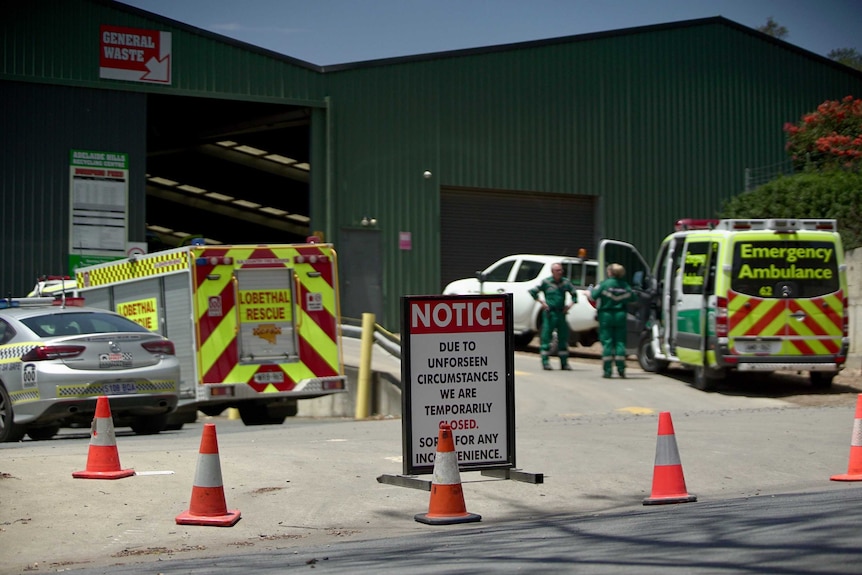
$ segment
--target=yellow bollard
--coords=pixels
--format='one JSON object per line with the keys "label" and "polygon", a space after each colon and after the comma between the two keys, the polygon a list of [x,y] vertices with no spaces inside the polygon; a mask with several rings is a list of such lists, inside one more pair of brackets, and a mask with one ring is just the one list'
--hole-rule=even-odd
{"label": "yellow bollard", "polygon": [[371,375],[371,364],[373,345],[373,340],[375,325],[375,315],[372,313],[363,313],[362,318],[362,330],[357,392],[355,414],[355,419],[362,419],[366,418],[370,415]]}

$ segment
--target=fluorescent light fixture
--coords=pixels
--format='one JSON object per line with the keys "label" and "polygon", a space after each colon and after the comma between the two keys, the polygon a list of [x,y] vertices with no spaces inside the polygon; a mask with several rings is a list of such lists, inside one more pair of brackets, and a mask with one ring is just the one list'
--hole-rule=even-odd
{"label": "fluorescent light fixture", "polygon": [[286,217],[289,219],[303,223],[309,223],[310,221],[310,217],[298,214],[291,214]]}
{"label": "fluorescent light fixture", "polygon": [[267,154],[264,158],[274,162],[280,163],[285,165],[289,165],[297,163],[297,160],[277,154]]}
{"label": "fluorescent light fixture", "polygon": [[147,228],[152,231],[159,233],[170,233],[174,230],[167,228],[157,225],[151,225],[147,226]]}
{"label": "fluorescent light fixture", "polygon": [[176,186],[179,182],[160,177],[156,176],[158,177],[153,177],[149,178],[150,182],[166,186]]}
{"label": "fluorescent light fixture", "polygon": [[234,200],[234,197],[222,194],[215,192],[211,192],[204,194],[209,198],[217,200],[225,201],[225,202],[229,201]]}
{"label": "fluorescent light fixture", "polygon": [[207,190],[194,186],[187,184],[182,185],[178,186],[177,190],[178,189],[192,193],[199,194],[204,194]]}
{"label": "fluorescent light fixture", "polygon": [[284,216],[288,214],[287,211],[272,207],[263,207],[259,209],[262,212],[277,216]]}
{"label": "fluorescent light fixture", "polygon": [[294,168],[306,171],[310,171],[310,164],[306,162],[301,162],[303,163],[297,163],[292,166]]}
{"label": "fluorescent light fixture", "polygon": [[232,203],[239,206],[251,209],[256,209],[261,207],[261,204],[256,203],[249,201],[240,199],[238,200],[234,200]]}
{"label": "fluorescent light fixture", "polygon": [[172,233],[174,234],[173,235],[177,237],[184,238],[189,236],[192,234],[180,231],[176,231]]}
{"label": "fluorescent light fixture", "polygon": [[239,151],[255,156],[264,156],[269,152],[250,146],[244,145],[240,145],[233,148],[233,150]]}
{"label": "fluorescent light fixture", "polygon": [[234,141],[229,140],[226,140],[222,141],[216,142],[216,144],[224,147],[233,147],[238,145],[238,143]]}

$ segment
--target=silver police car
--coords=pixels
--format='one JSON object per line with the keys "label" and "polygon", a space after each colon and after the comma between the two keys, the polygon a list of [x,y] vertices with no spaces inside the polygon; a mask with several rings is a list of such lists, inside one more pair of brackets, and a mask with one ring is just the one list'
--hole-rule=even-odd
{"label": "silver police car", "polygon": [[177,407],[180,367],[171,341],[116,313],[82,306],[79,299],[21,298],[0,300],[0,442],[18,441],[26,434],[33,440],[49,439],[64,426],[91,426],[98,396],[107,396],[115,425],[131,427],[138,434],[157,433],[165,428],[168,414]]}

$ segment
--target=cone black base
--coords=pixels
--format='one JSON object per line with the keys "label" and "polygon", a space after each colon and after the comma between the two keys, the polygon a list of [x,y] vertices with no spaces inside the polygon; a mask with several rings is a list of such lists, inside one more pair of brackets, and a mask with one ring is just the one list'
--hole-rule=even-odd
{"label": "cone black base", "polygon": [[471,513],[467,513],[463,515],[447,517],[441,517],[437,516],[433,517],[429,517],[428,514],[418,514],[413,517],[418,522],[431,525],[443,525],[464,523],[477,522],[481,521],[481,515]]}
{"label": "cone black base", "polygon": [[648,498],[643,499],[643,505],[648,505],[671,504],[693,502],[697,502],[697,497],[693,495],[686,495],[688,496],[672,497]]}

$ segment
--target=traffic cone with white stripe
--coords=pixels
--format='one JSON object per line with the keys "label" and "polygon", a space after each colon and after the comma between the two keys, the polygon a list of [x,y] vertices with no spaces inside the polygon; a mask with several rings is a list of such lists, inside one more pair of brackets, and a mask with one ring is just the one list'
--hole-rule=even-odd
{"label": "traffic cone with white stripe", "polygon": [[222,480],[215,424],[208,423],[204,425],[203,431],[189,509],[180,514],[176,518],[176,523],[183,525],[195,525],[229,527],[237,523],[241,515],[240,510],[227,510]]}
{"label": "traffic cone with white stripe", "polygon": [[444,422],[440,422],[437,448],[434,464],[429,509],[428,513],[415,515],[414,519],[419,522],[434,525],[440,525],[481,521],[481,516],[467,512],[463,494],[451,426]]}
{"label": "traffic cone with white stripe", "polygon": [[862,394],[858,394],[853,427],[851,437],[851,443],[848,467],[847,474],[833,475],[830,479],[834,481],[862,481]]}
{"label": "traffic cone with white stripe", "polygon": [[91,427],[91,433],[86,470],[73,472],[73,478],[97,479],[118,479],[135,475],[135,471],[131,469],[121,469],[109,401],[106,396],[98,396],[95,414]]}
{"label": "traffic cone with white stripe", "polygon": [[671,416],[669,412],[661,412],[659,416],[657,445],[655,460],[652,490],[651,496],[643,500],[643,505],[682,503],[696,501],[696,497],[687,493],[683,472],[675,437]]}

